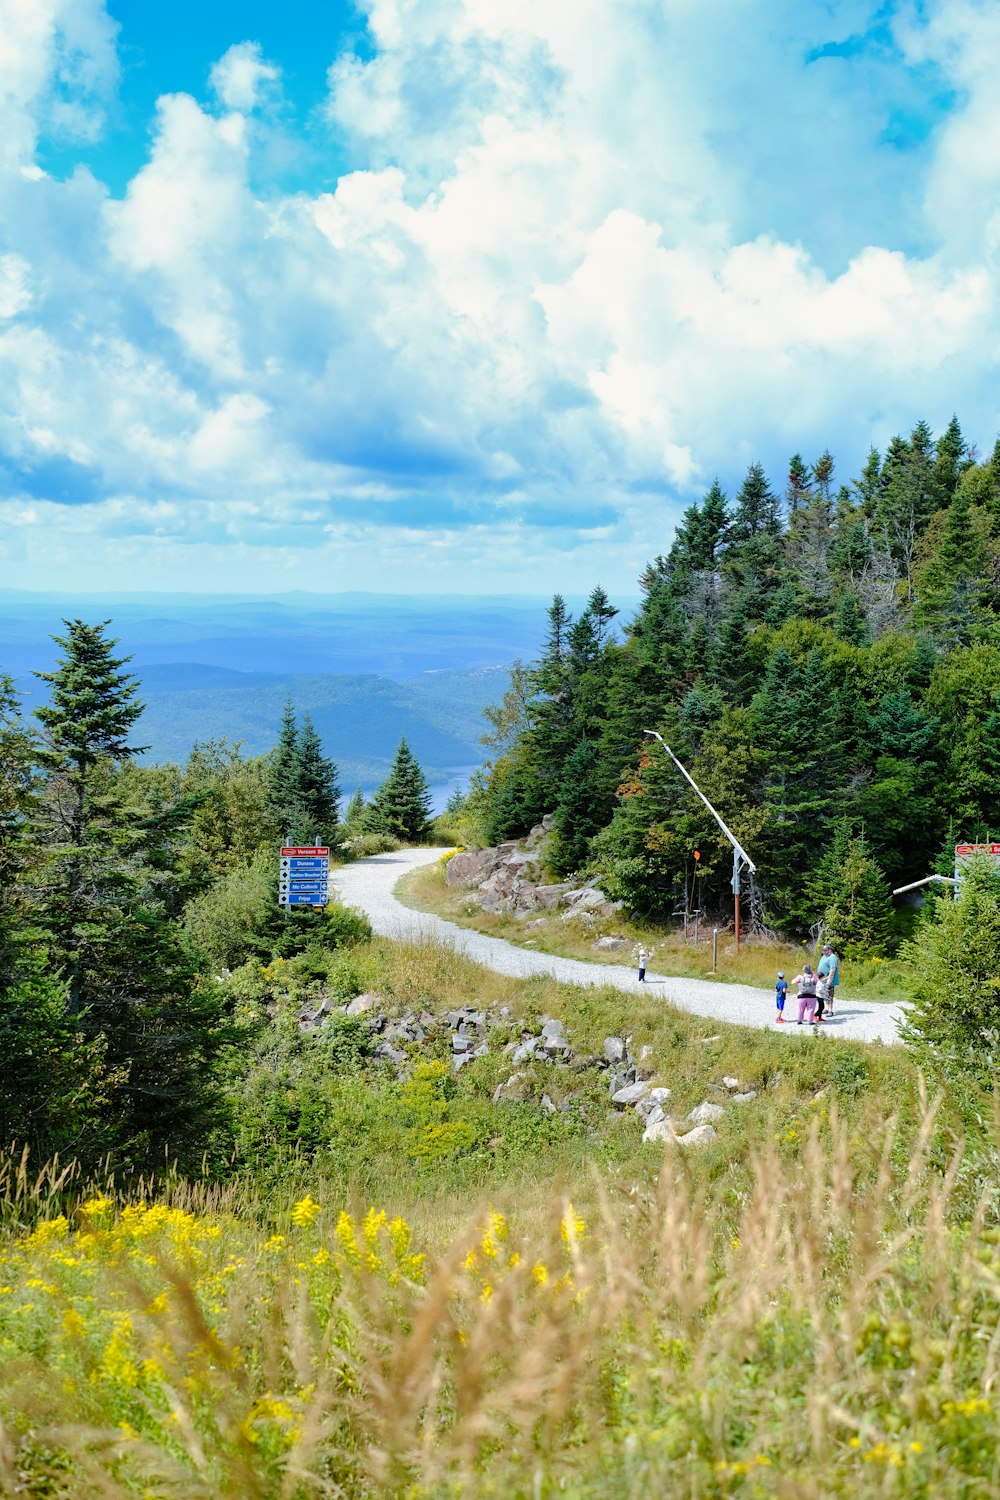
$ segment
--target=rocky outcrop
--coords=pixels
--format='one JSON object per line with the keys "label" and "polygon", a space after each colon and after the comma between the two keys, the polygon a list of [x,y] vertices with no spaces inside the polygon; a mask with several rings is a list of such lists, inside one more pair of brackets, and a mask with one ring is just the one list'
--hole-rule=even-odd
{"label": "rocky outcrop", "polygon": [[562,919],[592,922],[599,918],[611,916],[621,909],[621,904],[610,902],[594,880],[579,888],[567,883],[545,882],[546,845],[552,819],[547,818],[533,828],[524,843],[506,843],[490,848],[459,853],[450,859],[446,867],[446,880],[450,887],[468,887],[483,910],[492,914],[506,914],[528,918],[539,912],[554,912],[563,907]]}

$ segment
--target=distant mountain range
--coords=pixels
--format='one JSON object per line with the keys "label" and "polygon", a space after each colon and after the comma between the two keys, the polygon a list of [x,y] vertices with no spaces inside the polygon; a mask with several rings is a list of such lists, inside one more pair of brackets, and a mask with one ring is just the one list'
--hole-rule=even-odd
{"label": "distant mountain range", "polygon": [[[404,734],[442,799],[447,787],[482,762],[483,707],[503,697],[513,659],[535,659],[544,638],[548,600],[524,596],[488,597],[364,595],[195,596],[153,594],[47,595],[6,590],[0,596],[0,671],[14,676],[29,708],[43,699],[43,689],[31,673],[50,669],[59,652],[51,640],[65,618],[109,619],[141,685],[146,711],[138,727],[153,759],[183,761],[195,740],[225,738],[243,743],[246,754],[262,754],[274,744],[284,702],[290,697],[299,711],[310,711],[348,795],[358,784],[368,791],[383,779],[400,738]],[[583,600],[567,601],[578,611]]]}

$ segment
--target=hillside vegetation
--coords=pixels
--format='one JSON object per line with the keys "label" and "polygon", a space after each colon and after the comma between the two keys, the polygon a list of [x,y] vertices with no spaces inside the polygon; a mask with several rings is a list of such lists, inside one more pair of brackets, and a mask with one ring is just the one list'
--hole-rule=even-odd
{"label": "hillside vegetation", "polygon": [[727,916],[733,852],[719,828],[647,730],[657,730],[684,763],[758,866],[747,906],[747,922],[799,937],[822,923],[841,951],[886,952],[901,935],[889,890],[951,864],[954,843],[1000,839],[1000,441],[988,462],[978,462],[955,418],[935,441],[925,423],[870,457],[856,480],[838,486],[829,452],[810,465],[794,455],[780,495],[755,464],[732,500],[716,485],[686,512],[667,553],[650,562],[640,579],[644,600],[618,639],[615,607],[600,587],[575,621],[558,594],[550,610],[547,642],[540,660],[515,672],[509,693],[491,715],[493,767],[465,805],[464,841],[498,842],[521,836],[546,813],[556,814],[552,873],[597,872],[607,893],[638,914],[662,917],[687,908]]}
{"label": "hillside vegetation", "polygon": [[[996,1383],[1000,1353],[1000,1207],[995,1082],[1000,1064],[1000,878],[989,860],[969,863],[961,887],[914,913],[897,965],[911,999],[904,1048],[712,1025],[646,996],[488,974],[445,948],[374,940],[365,917],[339,906],[290,913],[276,902],[279,840],[321,840],[346,859],[431,837],[426,776],[404,736],[374,797],[350,797],[307,704],[286,703],[264,757],[218,741],[196,744],[179,764],[145,763],[140,687],[105,623],[66,621],[41,707],[27,715],[10,678],[0,679],[0,1495],[41,1500],[453,1499],[644,1500],[647,1495],[964,1497],[1000,1493]],[[612,638],[613,609],[598,591],[574,624],[557,600],[545,659],[519,671],[495,715],[493,772],[447,815],[460,830],[515,834],[536,807],[555,814],[554,865],[594,872],[643,920],[658,920],[686,890],[698,847],[704,911],[725,902],[726,858],[698,806],[640,742],[642,728],[671,735],[760,863],[750,917],[796,942],[820,919],[851,957],[900,939],[885,880],[925,870],[951,838],[997,828],[996,460],[974,464],[955,425],[936,445],[919,429],[837,500],[829,460],[796,469],[784,522],[761,474],[752,472],[733,512],[716,492],[687,515],[672,552],[648,571],[645,602],[622,642]]]}

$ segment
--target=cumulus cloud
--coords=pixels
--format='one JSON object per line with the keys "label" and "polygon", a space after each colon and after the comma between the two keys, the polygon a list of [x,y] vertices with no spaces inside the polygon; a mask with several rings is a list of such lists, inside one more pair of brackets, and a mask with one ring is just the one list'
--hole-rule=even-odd
{"label": "cumulus cloud", "polygon": [[211,69],[210,82],[212,88],[225,107],[233,111],[252,112],[273,89],[281,77],[280,68],[264,59],[261,45],[256,42],[241,42],[230,47],[224,55]]}
{"label": "cumulus cloud", "polygon": [[921,414],[941,425],[957,407],[972,437],[991,443],[996,427],[998,165],[981,141],[995,137],[1000,31],[992,7],[974,0],[943,0],[891,17],[874,0],[761,12],[736,0],[680,0],[668,7],[604,0],[368,0],[366,50],[331,59],[324,115],[350,162],[333,191],[262,191],[253,166],[274,128],[262,106],[280,86],[280,64],[238,38],[212,70],[209,101],[176,92],[159,100],[149,157],[118,199],[82,170],[59,182],[37,168],[39,134],[70,124],[83,137],[96,126],[115,75],[113,27],[96,0],[0,0],[0,36],[12,82],[0,102],[0,214],[11,229],[0,251],[0,467],[11,567],[35,569],[55,529],[68,540],[46,556],[106,584],[106,570],[148,562],[161,582],[217,577],[228,556],[233,586],[283,586],[300,566],[338,586],[464,588],[630,586],[645,557],[665,546],[674,516],[718,471],[729,485],[759,456],[777,471],[791,450],[834,449],[846,470]]}

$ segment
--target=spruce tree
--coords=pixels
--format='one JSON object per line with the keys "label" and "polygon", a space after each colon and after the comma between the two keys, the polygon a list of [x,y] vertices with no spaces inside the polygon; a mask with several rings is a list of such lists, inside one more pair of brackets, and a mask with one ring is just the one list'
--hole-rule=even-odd
{"label": "spruce tree", "polygon": [[112,1119],[118,1157],[143,1171],[163,1161],[164,1150],[191,1164],[200,1156],[215,1113],[210,1064],[226,1038],[217,993],[199,978],[196,958],[185,950],[170,915],[172,888],[176,881],[164,828],[190,815],[190,807],[158,816],[127,804],[118,785],[119,770],[140,752],[127,741],[142,706],[135,701],[137,683],[119,670],[125,665],[104,633],[107,622],[93,628],[75,620],[57,641],[65,654],[54,672],[43,675],[52,688],[50,704],[36,711],[45,733],[37,758],[47,775],[31,819],[33,836],[46,859],[39,873],[32,872],[35,926],[43,938],[56,979],[65,985],[65,1020],[107,1071],[105,1118]]}
{"label": "spruce tree", "polygon": [[344,818],[344,831],[350,835],[357,833],[362,825],[364,813],[367,805],[363,795],[362,789],[358,787],[348,803]]}
{"label": "spruce tree", "polygon": [[335,764],[323,754],[321,741],[310,716],[306,713],[296,739],[293,767],[293,779],[295,806],[294,838],[310,842],[318,836],[322,844],[329,845],[336,841],[338,809],[340,794]]}
{"label": "spruce tree", "polygon": [[586,860],[589,840],[603,822],[599,791],[599,761],[596,749],[592,743],[583,741],[571,754],[567,760],[555,814],[555,836],[552,855],[552,864],[557,874],[564,876],[581,869]]}
{"label": "spruce tree", "polygon": [[284,707],[278,739],[268,758],[266,789],[268,811],[278,838],[294,837],[294,831],[298,826],[302,810],[299,802],[297,778],[298,762],[298,729],[293,702],[289,698]]}
{"label": "spruce tree", "polygon": [[837,952],[850,958],[867,958],[884,956],[891,941],[893,916],[892,899],[887,881],[863,837],[855,836],[847,840],[836,866],[827,879],[827,903],[823,915],[824,940],[830,942]]}
{"label": "spruce tree", "polygon": [[427,782],[404,737],[400,742],[388,776],[378,789],[367,808],[364,819],[366,829],[389,834],[403,842],[418,843],[426,840],[429,834],[430,812],[430,800]]}

